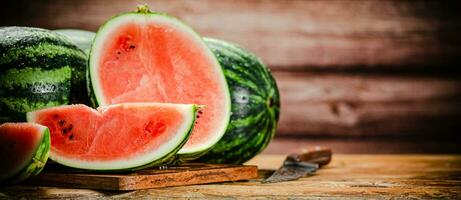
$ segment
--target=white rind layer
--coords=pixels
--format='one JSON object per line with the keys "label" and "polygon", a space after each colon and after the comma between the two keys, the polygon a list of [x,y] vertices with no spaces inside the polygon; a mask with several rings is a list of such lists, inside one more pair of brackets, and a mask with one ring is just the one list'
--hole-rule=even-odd
{"label": "white rind layer", "polygon": [[216,76],[218,76],[221,81],[221,88],[224,93],[224,107],[222,108],[224,117],[216,130],[211,132],[216,133],[206,140],[207,142],[200,145],[192,146],[192,147],[185,145],[177,154],[192,154],[204,151],[210,148],[214,145],[221,139],[225,132],[229,123],[231,114],[231,99],[228,86],[222,68],[214,55],[202,39],[194,30],[175,18],[161,13],[150,13],[146,14],[136,13],[127,13],[114,18],[105,23],[98,31],[93,43],[90,56],[89,69],[92,84],[91,86],[96,97],[98,105],[107,105],[109,104],[102,93],[99,77],[98,66],[100,62],[101,53],[105,47],[105,39],[111,36],[117,29],[121,25],[132,22],[143,24],[149,23],[166,24],[172,25],[185,33],[190,34],[195,41],[195,44],[201,48],[207,55],[216,68]]}

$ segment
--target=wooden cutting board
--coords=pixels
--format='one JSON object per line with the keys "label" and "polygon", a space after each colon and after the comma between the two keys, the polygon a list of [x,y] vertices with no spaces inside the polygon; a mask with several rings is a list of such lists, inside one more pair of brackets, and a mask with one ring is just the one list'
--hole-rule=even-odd
{"label": "wooden cutting board", "polygon": [[132,190],[154,188],[211,183],[245,180],[256,178],[258,177],[258,170],[256,166],[244,165],[205,164],[201,163],[189,163],[181,165],[169,167],[165,169],[153,168],[144,169],[136,172],[128,173],[91,173],[80,170],[61,167],[56,164],[47,166],[45,170],[36,177],[27,182],[34,185],[78,188],[98,189],[109,190]]}

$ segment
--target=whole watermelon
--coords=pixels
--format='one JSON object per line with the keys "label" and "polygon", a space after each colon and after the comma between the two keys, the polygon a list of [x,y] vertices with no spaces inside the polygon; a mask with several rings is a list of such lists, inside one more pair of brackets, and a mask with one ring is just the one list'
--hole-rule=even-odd
{"label": "whole watermelon", "polygon": [[76,47],[73,43],[64,36],[44,29],[27,27],[2,27],[0,30],[0,122],[13,121],[26,121],[25,113],[31,111],[42,108],[72,103],[88,103],[88,97],[85,76],[87,65],[86,56],[84,52]]}
{"label": "whole watermelon", "polygon": [[245,162],[264,150],[274,136],[279,118],[280,100],[278,89],[275,81],[267,67],[252,53],[236,45],[220,40],[208,38],[204,38],[205,42],[217,58],[223,69],[231,94],[231,99],[232,103],[231,108],[232,111],[231,120],[223,137],[210,151],[199,159],[199,161],[211,163],[234,163],[236,164]]}

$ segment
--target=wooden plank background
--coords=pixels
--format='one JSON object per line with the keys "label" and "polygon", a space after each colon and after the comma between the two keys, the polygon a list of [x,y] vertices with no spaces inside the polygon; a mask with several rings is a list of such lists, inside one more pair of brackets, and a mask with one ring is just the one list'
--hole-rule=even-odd
{"label": "wooden plank background", "polygon": [[461,63],[458,58],[461,45],[461,39],[458,34],[461,27],[459,6],[449,2],[421,1],[357,0],[333,1],[281,0],[175,0],[148,0],[144,1],[134,0],[121,1],[101,0],[42,0],[36,1],[16,0],[2,8],[1,25],[31,25],[49,28],[80,28],[96,30],[102,22],[119,13],[134,10],[136,5],[144,2],[149,4],[152,10],[169,13],[182,19],[203,35],[220,38],[239,43],[257,53],[274,69],[292,69],[331,68],[338,69],[383,67],[412,69],[428,65],[445,68],[447,63]]}
{"label": "wooden plank background", "polygon": [[[395,144],[387,149],[366,150],[370,152],[394,152],[395,148],[407,153],[409,148],[426,148],[427,152],[458,152],[445,143],[456,145],[461,139],[458,126],[461,122],[461,58],[461,7],[453,1],[346,0],[342,1],[313,0],[176,0],[119,1],[101,0],[44,0],[38,1],[16,0],[7,3],[0,8],[0,26],[13,25],[36,26],[52,29],[63,28],[78,28],[96,31],[100,24],[114,15],[133,10],[137,4],[148,3],[152,10],[169,13],[183,20],[204,36],[214,37],[236,42],[253,51],[264,60],[273,71],[282,94],[282,112],[277,137],[279,142],[269,146],[268,152],[280,152],[291,143],[307,144],[299,139],[330,138],[333,144],[342,138],[352,138],[360,143],[368,141],[360,138],[380,138],[392,140]],[[412,146],[413,142],[394,142],[395,138],[405,139],[430,138],[426,141],[444,140],[436,143],[441,150],[429,145]],[[373,142],[366,145],[373,149]]]}

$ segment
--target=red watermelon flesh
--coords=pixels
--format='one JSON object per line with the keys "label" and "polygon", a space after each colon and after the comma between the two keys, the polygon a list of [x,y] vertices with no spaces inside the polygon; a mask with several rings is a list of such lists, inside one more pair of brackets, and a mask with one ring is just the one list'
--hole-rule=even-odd
{"label": "red watermelon flesh", "polygon": [[[0,126],[0,182],[6,179],[12,179],[12,177],[19,178],[28,178],[26,177],[20,177],[14,176],[21,174],[21,171],[25,172],[29,164],[34,164],[33,158],[42,142],[45,134],[47,133],[46,127],[32,123],[5,123]],[[44,156],[44,160],[39,160],[39,162],[43,162],[37,172],[38,173],[41,169],[46,161],[48,152],[43,152]],[[29,176],[34,174],[25,174]],[[19,180],[11,180],[15,182]],[[35,173],[31,171],[30,173]]]}
{"label": "red watermelon flesh", "polygon": [[84,105],[69,105],[44,109],[28,113],[28,120],[47,126],[50,130],[51,136],[51,147],[50,158],[57,162],[71,167],[94,170],[120,170],[165,164],[166,160],[177,152],[186,141],[194,123],[196,109],[196,105],[176,104],[144,103],[126,103],[100,107],[96,110]]}
{"label": "red watermelon flesh", "polygon": [[112,19],[100,28],[94,41],[90,62],[90,73],[93,88],[98,105],[107,105],[128,102],[156,102],[189,103],[207,106],[202,112],[191,136],[187,143],[179,153],[193,153],[205,150],[217,142],[225,132],[230,116],[230,96],[224,76],[220,66],[212,53],[198,35],[189,28],[176,19],[162,14],[148,13],[130,13]]}

